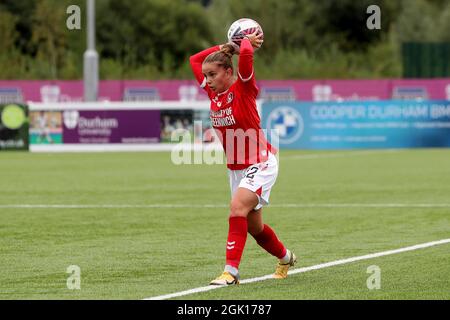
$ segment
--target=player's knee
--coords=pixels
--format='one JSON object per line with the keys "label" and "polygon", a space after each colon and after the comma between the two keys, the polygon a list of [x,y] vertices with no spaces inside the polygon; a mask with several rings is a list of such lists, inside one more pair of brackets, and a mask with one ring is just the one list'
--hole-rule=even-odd
{"label": "player's knee", "polygon": [[247,217],[248,213],[250,210],[241,202],[236,200],[232,200],[230,204],[230,217]]}

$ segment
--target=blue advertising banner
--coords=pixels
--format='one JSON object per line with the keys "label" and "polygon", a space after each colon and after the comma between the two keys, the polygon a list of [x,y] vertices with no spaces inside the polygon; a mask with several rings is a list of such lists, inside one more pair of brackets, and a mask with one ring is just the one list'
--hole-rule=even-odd
{"label": "blue advertising banner", "polygon": [[[287,149],[346,149],[369,148],[400,148],[423,147],[450,147],[450,101],[356,101],[354,102],[323,102],[319,103],[309,102],[267,102],[262,105],[262,126],[268,130],[277,130],[279,147]],[[272,134],[268,134],[269,140]]]}

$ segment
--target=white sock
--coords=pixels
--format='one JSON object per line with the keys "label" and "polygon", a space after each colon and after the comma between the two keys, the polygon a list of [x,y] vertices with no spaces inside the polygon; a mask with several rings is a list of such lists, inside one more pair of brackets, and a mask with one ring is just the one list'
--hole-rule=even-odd
{"label": "white sock", "polygon": [[236,277],[238,276],[238,269],[232,266],[228,265],[226,265],[224,270],[225,272],[229,272],[231,274]]}
{"label": "white sock", "polygon": [[289,263],[291,257],[291,253],[290,250],[287,249],[286,251],[286,255],[281,259],[279,259],[280,263],[285,264]]}

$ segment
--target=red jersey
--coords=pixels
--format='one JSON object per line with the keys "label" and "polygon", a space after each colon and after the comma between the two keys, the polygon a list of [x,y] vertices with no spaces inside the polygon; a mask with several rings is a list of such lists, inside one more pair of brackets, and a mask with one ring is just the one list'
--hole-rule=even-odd
{"label": "red jersey", "polygon": [[210,110],[210,117],[212,125],[216,132],[223,146],[227,159],[227,167],[232,170],[242,170],[254,164],[267,161],[269,152],[275,153],[276,151],[268,142],[260,125],[260,118],[257,111],[256,100],[259,90],[256,84],[253,68],[253,48],[248,39],[243,39],[240,47],[238,79],[231,85],[229,89],[221,93],[216,94],[210,88],[206,86],[206,80],[202,72],[202,64],[205,58],[211,53],[220,50],[219,46],[212,47],[194,55],[190,59],[191,66],[194,74],[201,87],[207,92],[211,101]]}

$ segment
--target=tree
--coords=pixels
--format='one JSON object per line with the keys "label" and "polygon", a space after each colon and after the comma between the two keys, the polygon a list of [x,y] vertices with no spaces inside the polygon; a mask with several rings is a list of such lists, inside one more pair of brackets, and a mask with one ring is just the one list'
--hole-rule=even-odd
{"label": "tree", "polygon": [[396,29],[400,43],[401,42],[435,41],[437,33],[437,22],[435,9],[430,2],[423,0],[402,0],[402,9],[397,22]]}
{"label": "tree", "polygon": [[0,11],[0,33],[1,53],[7,53],[11,51],[15,48],[15,43],[18,37],[18,34],[15,29],[18,19],[17,17],[5,11]]}
{"label": "tree", "polygon": [[120,61],[127,67],[131,68],[148,64],[155,64],[160,71],[165,70],[169,73],[180,67],[190,54],[201,49],[212,40],[209,22],[205,12],[198,3],[186,3],[182,0],[167,1],[163,0],[109,0],[100,7],[102,14],[98,16],[97,28],[98,44],[102,57],[115,59]]}
{"label": "tree", "polygon": [[0,3],[0,11],[7,12],[11,13],[16,19],[15,28],[19,36],[15,39],[16,46],[22,53],[27,54],[32,54],[34,49],[30,43],[31,39],[32,29],[31,18],[35,9],[36,4],[35,1],[28,1],[6,0],[2,0]]}
{"label": "tree", "polygon": [[[65,12],[62,7],[57,5],[54,1],[48,0],[41,0],[38,3],[33,16],[32,43],[37,47],[37,60],[48,63],[50,69],[49,76],[55,80],[58,76],[58,70],[64,65],[64,57],[66,53],[66,49],[67,37],[65,21]],[[43,73],[47,73],[44,69]]]}
{"label": "tree", "polygon": [[[450,42],[450,3],[449,1],[442,12],[440,20],[440,26],[439,39],[442,41]],[[449,59],[450,61],[450,56]]]}
{"label": "tree", "polygon": [[19,50],[16,49],[15,44],[18,38],[18,34],[16,30],[16,26],[18,18],[12,14],[6,11],[0,11],[0,41],[1,45],[0,56],[0,78],[7,79],[17,77],[22,64],[21,56]]}

